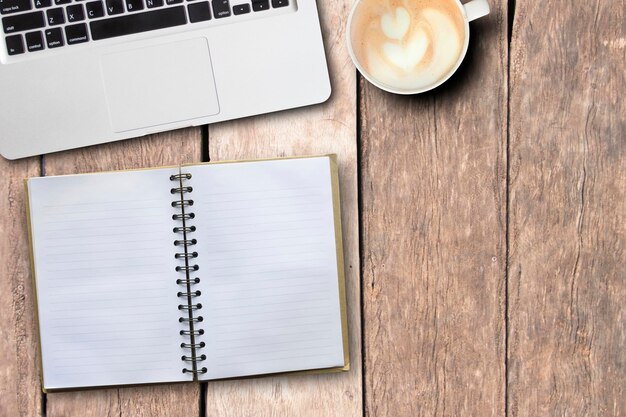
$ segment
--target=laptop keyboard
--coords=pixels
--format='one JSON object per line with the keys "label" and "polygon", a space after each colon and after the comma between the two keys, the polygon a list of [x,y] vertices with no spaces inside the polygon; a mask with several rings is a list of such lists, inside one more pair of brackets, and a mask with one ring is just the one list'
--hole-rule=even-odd
{"label": "laptop keyboard", "polygon": [[240,15],[263,12],[272,8],[280,8],[288,6],[290,0],[251,0],[251,3],[231,5],[229,0],[214,0],[210,1],[196,0],[0,0],[0,11],[8,55],[18,55],[56,48],[65,47],[83,43],[206,21],[225,18],[234,19]]}

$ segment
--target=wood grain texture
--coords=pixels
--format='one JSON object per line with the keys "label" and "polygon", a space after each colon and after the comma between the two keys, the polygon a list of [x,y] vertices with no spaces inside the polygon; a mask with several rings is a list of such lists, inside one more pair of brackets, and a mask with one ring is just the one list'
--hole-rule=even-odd
{"label": "wood grain texture", "polygon": [[40,369],[38,361],[35,316],[32,306],[34,305],[27,228],[24,179],[30,176],[38,176],[40,172],[39,158],[33,158],[17,161],[8,161],[0,156],[0,259],[1,263],[0,272],[0,416],[39,416],[42,412],[42,395],[40,385]]}
{"label": "wood grain texture", "polygon": [[362,79],[361,126],[363,281],[366,415],[371,417],[458,416],[503,416],[505,408],[505,283],[506,229],[507,18],[505,1],[490,1],[492,12],[488,17],[471,24],[470,50],[456,76],[433,92],[416,96],[405,97],[384,93]]}
{"label": "wood grain texture", "polygon": [[333,89],[332,97],[327,103],[313,107],[214,125],[209,128],[209,153],[211,160],[241,159],[332,153],[338,154],[345,259],[350,349],[352,368],[348,373],[326,375],[277,377],[224,382],[211,382],[207,384],[206,415],[213,417],[225,416],[248,417],[287,416],[309,417],[326,416],[356,417],[362,415],[361,376],[359,269],[356,134],[356,83],[355,72],[345,48],[344,28],[351,0],[334,0],[326,2],[318,2]]}
{"label": "wood grain texture", "polygon": [[624,308],[626,301],[625,237],[626,233],[626,131],[624,96],[625,90],[626,19],[624,1],[596,0],[576,3],[560,0],[545,2],[518,0],[511,49],[511,115],[510,152],[511,170],[510,201],[509,416],[626,416],[626,334]]}
{"label": "wood grain texture", "polygon": [[[201,161],[201,132],[199,128],[194,128],[165,133],[131,140],[50,155],[45,157],[45,175],[54,175],[105,171],[181,164]],[[51,393],[47,395],[47,416],[79,417],[126,416],[130,417],[151,416],[186,417],[198,415],[199,384],[170,384],[129,388],[60,393]]]}

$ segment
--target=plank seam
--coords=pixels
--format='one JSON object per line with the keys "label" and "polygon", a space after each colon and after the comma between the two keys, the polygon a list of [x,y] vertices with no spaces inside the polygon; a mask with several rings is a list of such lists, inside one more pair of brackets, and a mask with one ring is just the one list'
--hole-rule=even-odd
{"label": "plank seam", "polygon": [[207,416],[206,409],[206,398],[208,387],[208,383],[206,382],[201,382],[200,384],[199,397],[199,417],[205,417]]}
{"label": "plank seam", "polygon": [[512,32],[515,14],[516,2],[516,0],[508,0],[507,8],[508,28],[508,33],[507,31],[508,40],[509,52],[512,38]]}
{"label": "plank seam", "polygon": [[40,155],[40,176],[42,177],[46,176],[45,163],[45,155]]}
{"label": "plank seam", "polygon": [[509,396],[509,333],[510,329],[509,322],[509,289],[510,267],[510,210],[511,206],[510,191],[510,180],[511,176],[510,165],[511,107],[510,95],[511,85],[511,46],[516,7],[516,0],[508,0],[507,5],[507,36],[508,40],[507,45],[507,91],[506,98],[507,102],[506,123],[506,148],[505,157],[506,161],[505,188],[506,201],[505,216],[505,279],[504,288],[505,294],[504,301],[505,305],[504,312],[504,323],[505,327],[504,338],[504,399],[505,415],[510,417]]}
{"label": "plank seam", "polygon": [[42,392],[41,400],[41,413],[42,417],[47,417],[47,394]]}
{"label": "plank seam", "polygon": [[210,162],[209,139],[209,126],[204,124],[201,128],[201,158],[202,162]]}
{"label": "plank seam", "polygon": [[364,309],[364,287],[365,283],[363,279],[364,259],[363,222],[362,180],[362,173],[363,169],[361,163],[362,162],[361,153],[362,149],[361,144],[362,133],[361,124],[361,106],[362,102],[361,91],[362,77],[355,68],[356,78],[355,88],[356,90],[356,153],[357,178],[357,199],[359,256],[359,279],[360,283],[359,287],[361,334],[361,391],[362,397],[361,416],[367,416],[366,397],[366,356],[365,351],[366,347],[365,332],[366,327]]}

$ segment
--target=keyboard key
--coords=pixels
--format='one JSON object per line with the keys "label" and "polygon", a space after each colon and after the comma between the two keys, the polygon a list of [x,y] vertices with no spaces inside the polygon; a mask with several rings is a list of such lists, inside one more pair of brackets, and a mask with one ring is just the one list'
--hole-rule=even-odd
{"label": "keyboard key", "polygon": [[25,36],[27,49],[29,52],[40,51],[44,49],[44,45],[42,32],[39,31],[35,32],[31,32],[26,34]]}
{"label": "keyboard key", "polygon": [[240,4],[242,5],[237,5],[233,6],[233,11],[234,15],[239,15],[243,14],[250,13],[251,9],[249,4]]}
{"label": "keyboard key", "polygon": [[183,0],[166,0],[166,4],[171,5],[175,4],[179,4],[183,2]]}
{"label": "keyboard key", "polygon": [[83,21],[85,18],[85,16],[82,4],[76,4],[67,7],[66,10],[68,21],[70,23],[74,22]]}
{"label": "keyboard key", "polygon": [[213,0],[212,3],[213,9],[213,13],[215,17],[216,18],[220,18],[227,17],[231,15],[229,0]]}
{"label": "keyboard key", "polygon": [[18,12],[26,11],[32,9],[31,0],[0,0],[0,14],[8,14]]}
{"label": "keyboard key", "polygon": [[252,2],[252,8],[255,12],[267,10],[269,9],[269,0],[256,0]]}
{"label": "keyboard key", "polygon": [[127,15],[111,19],[107,19],[90,22],[91,33],[93,40],[105,39],[120,36],[183,25],[187,24],[187,20],[184,6],[178,6],[152,11]]}
{"label": "keyboard key", "polygon": [[164,1],[162,0],[146,0],[146,4],[149,9],[157,7],[161,7],[164,5]]}
{"label": "keyboard key", "polygon": [[71,25],[65,27],[65,32],[68,45],[83,43],[88,41],[89,39],[87,31],[87,25],[83,23],[81,24]]}
{"label": "keyboard key", "polygon": [[143,0],[126,0],[126,6],[128,11],[130,12],[139,11],[144,9]]}
{"label": "keyboard key", "polygon": [[289,1],[287,0],[272,0],[272,2],[271,3],[273,8],[276,8],[285,7],[289,5]]}
{"label": "keyboard key", "polygon": [[209,4],[208,2],[201,2],[199,3],[195,3],[187,5],[188,9],[190,22],[193,23],[210,20],[211,18],[211,14]]}
{"label": "keyboard key", "polygon": [[103,17],[105,13],[104,14],[104,10],[103,5],[101,1],[94,1],[92,2],[86,3],[86,7],[87,15],[90,19]]}
{"label": "keyboard key", "polygon": [[71,0],[54,0],[54,4],[57,5],[63,5],[71,3]]}
{"label": "keyboard key", "polygon": [[11,36],[7,36],[5,40],[6,40],[6,44],[8,53],[8,55],[15,55],[24,53],[24,44],[21,35],[13,35]]}
{"label": "keyboard key", "polygon": [[63,36],[61,28],[53,28],[45,31],[46,40],[48,48],[55,48],[59,47],[64,46]]}
{"label": "keyboard key", "polygon": [[50,26],[59,25],[65,23],[65,20],[63,8],[53,8],[55,9],[51,9],[47,10],[47,15],[48,23]]}
{"label": "keyboard key", "polygon": [[51,6],[52,4],[52,0],[36,0],[34,1],[36,9],[37,8],[46,8]]}
{"label": "keyboard key", "polygon": [[9,16],[2,18],[2,22],[4,30],[4,33],[8,34],[10,33],[38,29],[45,26],[45,18],[42,11],[38,11],[29,13]]}
{"label": "keyboard key", "polygon": [[123,13],[124,9],[123,1],[121,0],[106,0],[106,5],[107,11],[109,15],[116,15],[122,13]]}

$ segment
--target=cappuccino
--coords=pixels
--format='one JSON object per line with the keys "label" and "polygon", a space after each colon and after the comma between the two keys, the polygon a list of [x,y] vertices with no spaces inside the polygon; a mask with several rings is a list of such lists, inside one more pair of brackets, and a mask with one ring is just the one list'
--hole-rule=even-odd
{"label": "cappuccino", "polygon": [[429,88],[445,78],[455,69],[464,51],[467,32],[464,15],[456,0],[360,0],[355,7],[352,17],[349,37],[353,53],[366,76],[392,88],[407,91],[412,91]]}

